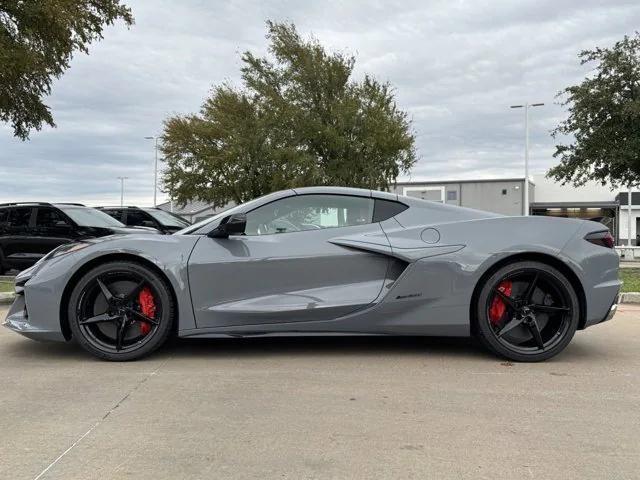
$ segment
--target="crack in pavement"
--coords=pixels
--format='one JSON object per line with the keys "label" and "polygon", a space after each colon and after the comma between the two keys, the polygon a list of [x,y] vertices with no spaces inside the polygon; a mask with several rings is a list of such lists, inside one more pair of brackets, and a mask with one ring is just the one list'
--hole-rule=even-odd
{"label": "crack in pavement", "polygon": [[148,374],[135,384],[133,388],[128,392],[92,426],[84,433],[79,437],[64,451],[36,476],[33,480],[39,480],[54,466],[71,451],[86,437],[101,424],[106,421],[110,414],[118,408],[138,389],[160,370],[171,358],[169,357],[154,370]]}

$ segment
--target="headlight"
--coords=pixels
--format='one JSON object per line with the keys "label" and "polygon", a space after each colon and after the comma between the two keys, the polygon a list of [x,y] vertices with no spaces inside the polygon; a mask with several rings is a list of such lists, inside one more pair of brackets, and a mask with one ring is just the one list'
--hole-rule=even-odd
{"label": "headlight", "polygon": [[37,264],[29,268],[19,272],[16,276],[14,281],[16,286],[14,286],[15,292],[19,294],[23,292],[24,288],[24,284],[32,277],[35,270],[36,270]]}
{"label": "headlight", "polygon": [[60,256],[75,252],[85,248],[91,244],[82,242],[77,242],[79,243],[74,243],[64,244],[59,247],[55,249],[45,256],[42,260],[59,257]]}
{"label": "headlight", "polygon": [[18,288],[22,288],[26,282],[34,276],[42,267],[44,263],[51,259],[75,252],[87,247],[91,244],[82,242],[72,243],[64,244],[54,249],[40,259],[31,267],[20,272],[15,278],[16,292]]}

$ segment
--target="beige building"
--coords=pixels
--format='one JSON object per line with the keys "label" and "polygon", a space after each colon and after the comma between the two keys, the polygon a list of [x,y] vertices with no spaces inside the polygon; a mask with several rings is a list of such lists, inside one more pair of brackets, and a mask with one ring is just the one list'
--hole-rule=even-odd
{"label": "beige building", "polygon": [[[508,215],[524,215],[524,177],[518,178],[476,180],[452,180],[399,182],[389,190],[401,195],[493,212]],[[529,186],[529,196],[531,202],[536,196],[536,185],[530,179]]]}

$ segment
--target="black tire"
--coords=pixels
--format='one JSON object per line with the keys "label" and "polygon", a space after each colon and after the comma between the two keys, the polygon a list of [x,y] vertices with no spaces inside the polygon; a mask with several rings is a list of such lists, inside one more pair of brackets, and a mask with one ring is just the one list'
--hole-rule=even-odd
{"label": "black tire", "polygon": [[511,360],[521,362],[539,362],[550,358],[561,352],[570,342],[578,326],[580,315],[579,299],[569,280],[557,269],[544,263],[531,261],[522,261],[506,265],[495,272],[487,279],[478,296],[475,321],[475,333],[480,342],[493,353]]}
{"label": "black tire", "polygon": [[[69,325],[74,339],[82,348],[99,358],[111,361],[123,361],[136,360],[148,355],[165,343],[172,331],[175,309],[169,285],[158,273],[139,263],[128,261],[114,261],[99,265],[83,275],[73,288],[68,305],[68,313]],[[142,290],[152,298],[153,314],[142,308],[140,297]]]}

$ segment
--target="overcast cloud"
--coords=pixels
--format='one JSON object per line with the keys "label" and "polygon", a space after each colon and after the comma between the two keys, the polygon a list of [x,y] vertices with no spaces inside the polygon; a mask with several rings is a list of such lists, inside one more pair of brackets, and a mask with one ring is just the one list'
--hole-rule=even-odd
{"label": "overcast cloud", "polygon": [[0,201],[28,200],[77,201],[93,204],[119,204],[119,176],[128,176],[125,203],[151,205],[153,192],[153,142],[142,137],[160,133],[163,119],[172,114],[196,112],[212,85],[225,81],[239,83],[240,53],[245,50],[265,53],[265,19],[293,21],[304,35],[313,34],[330,49],[350,52],[357,56],[356,76],[369,73],[396,86],[399,105],[412,115],[420,158],[411,175],[411,180],[503,177],[523,175],[523,111],[509,109],[509,105],[526,102],[546,102],[546,106],[531,111],[531,172],[542,173],[553,164],[553,142],[548,133],[566,114],[554,99],[556,92],[586,76],[589,67],[580,67],[576,55],[582,49],[609,45],[640,27],[640,5],[639,1],[543,0],[348,1],[314,2],[290,0],[270,1],[125,1],[132,9],[137,23],[129,29],[120,25],[107,29],[104,40],[91,46],[90,55],[77,55],[66,74],[55,85],[48,101],[58,127],[32,133],[30,142],[15,140],[8,125],[0,125]]}

